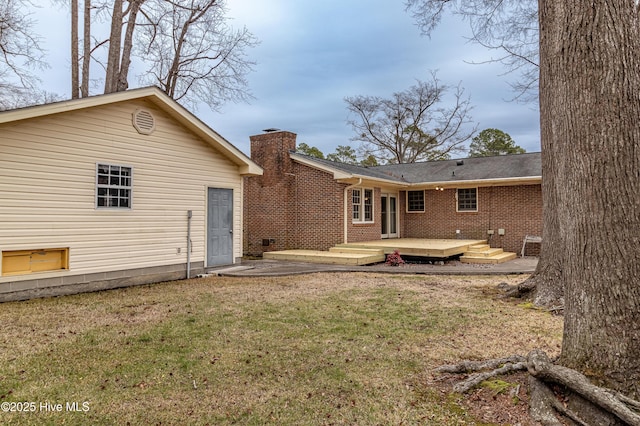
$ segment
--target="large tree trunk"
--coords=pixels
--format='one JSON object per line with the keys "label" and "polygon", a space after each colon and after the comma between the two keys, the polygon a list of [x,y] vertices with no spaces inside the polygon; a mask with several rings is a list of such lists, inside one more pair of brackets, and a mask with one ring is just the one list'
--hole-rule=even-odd
{"label": "large tree trunk", "polygon": [[71,81],[71,98],[76,100],[79,96],[79,63],[78,40],[78,0],[71,0]]}
{"label": "large tree trunk", "polygon": [[105,78],[105,88],[104,93],[107,94],[117,91],[118,80],[120,69],[120,57],[122,36],[123,14],[123,0],[115,0],[114,2],[111,25],[107,63]]}
{"label": "large tree trunk", "polygon": [[634,0],[584,1],[563,2],[539,0],[541,73],[540,88],[541,130],[543,150],[555,162],[553,170],[546,170],[545,180],[553,173],[557,210],[545,210],[545,215],[556,215],[564,253],[561,266],[565,295],[565,325],[561,359],[563,365],[580,371],[600,383],[636,399],[640,396],[640,128],[640,37],[637,7]]}
{"label": "large tree trunk", "polygon": [[[564,290],[563,263],[566,250],[559,227],[557,211],[556,179],[552,171],[555,170],[553,147],[551,143],[554,137],[544,137],[542,141],[542,158],[543,180],[542,184],[543,204],[543,236],[542,248],[536,270],[528,279],[509,292],[510,296],[531,298],[536,306],[549,308],[562,308],[564,304]],[[555,212],[550,214],[546,212]]]}
{"label": "large tree trunk", "polygon": [[137,14],[145,0],[130,0],[130,4],[128,14],[128,20],[120,64],[120,70],[118,71],[115,91],[125,91],[128,87],[128,73],[131,60],[131,55],[133,44],[133,35],[136,24]]}
{"label": "large tree trunk", "polygon": [[82,72],[82,76],[80,90],[81,97],[89,97],[89,77],[90,71],[91,49],[91,0],[85,0],[84,3],[83,40],[83,51]]}
{"label": "large tree trunk", "polygon": [[[563,269],[562,264],[566,252],[559,227],[558,215],[543,213],[543,240],[541,253],[535,273],[523,283],[518,286],[517,294],[533,292],[532,298],[535,305],[549,308],[564,306],[564,279],[562,273]],[[543,212],[555,212],[557,208],[557,201],[555,181],[555,176],[549,171],[554,170],[554,157],[551,146],[543,146],[542,152],[543,172],[542,192],[543,196]],[[542,138],[548,142],[552,138]]]}

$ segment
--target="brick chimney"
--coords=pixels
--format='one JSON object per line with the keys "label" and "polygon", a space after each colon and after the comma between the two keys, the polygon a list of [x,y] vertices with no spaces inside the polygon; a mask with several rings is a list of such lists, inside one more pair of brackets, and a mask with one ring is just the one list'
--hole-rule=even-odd
{"label": "brick chimney", "polygon": [[263,176],[245,177],[244,192],[244,248],[247,255],[260,255],[266,251],[289,249],[292,243],[290,239],[295,233],[291,228],[292,218],[291,203],[296,203],[295,194],[295,187],[296,181],[293,172],[293,163],[288,153],[296,148],[296,133],[285,131],[274,130],[258,135],[250,136],[251,159],[263,168]]}
{"label": "brick chimney", "polygon": [[265,133],[258,135],[250,136],[251,159],[264,169],[264,173],[262,177],[262,187],[272,186],[280,182],[287,173],[291,174],[292,162],[289,156],[289,151],[296,149],[296,134],[288,131],[270,130]]}

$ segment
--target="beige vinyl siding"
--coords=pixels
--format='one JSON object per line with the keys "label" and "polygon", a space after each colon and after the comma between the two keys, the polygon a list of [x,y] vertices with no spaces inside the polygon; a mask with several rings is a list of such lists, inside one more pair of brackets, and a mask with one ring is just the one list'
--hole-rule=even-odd
{"label": "beige vinyl siding", "polygon": [[[152,104],[142,101],[129,101],[121,103],[28,120],[0,126],[0,250],[24,250],[54,247],[69,247],[69,271],[46,273],[50,276],[69,275],[186,263],[187,227],[187,210],[192,210],[192,262],[206,262],[206,200],[208,187],[234,189],[234,259],[241,256],[242,187],[238,167],[224,157],[209,144],[198,138]],[[96,163],[130,166],[133,170],[132,209],[95,209]],[[132,125],[132,114],[138,107],[152,111],[156,121],[155,131],[150,135],[140,135]],[[0,277],[0,282],[17,279],[13,277]]]}

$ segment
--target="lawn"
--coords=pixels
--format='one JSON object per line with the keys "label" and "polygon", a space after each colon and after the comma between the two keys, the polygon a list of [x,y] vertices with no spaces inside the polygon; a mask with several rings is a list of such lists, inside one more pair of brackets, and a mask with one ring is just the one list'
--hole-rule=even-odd
{"label": "lawn", "polygon": [[527,352],[540,347],[553,354],[559,351],[562,323],[559,317],[494,297],[499,282],[516,283],[524,277],[454,277],[343,273],[271,278],[204,278],[73,296],[0,304],[0,383],[0,424],[68,424],[256,425],[389,424],[467,425],[482,424],[432,373],[433,367],[463,359],[479,359]]}

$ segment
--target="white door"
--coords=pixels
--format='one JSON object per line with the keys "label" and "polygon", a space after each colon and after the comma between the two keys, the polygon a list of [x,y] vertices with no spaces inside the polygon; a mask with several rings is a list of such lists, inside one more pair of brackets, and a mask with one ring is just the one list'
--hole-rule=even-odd
{"label": "white door", "polygon": [[381,238],[397,238],[398,234],[397,229],[398,229],[397,202],[397,196],[389,194],[382,194],[381,199]]}

